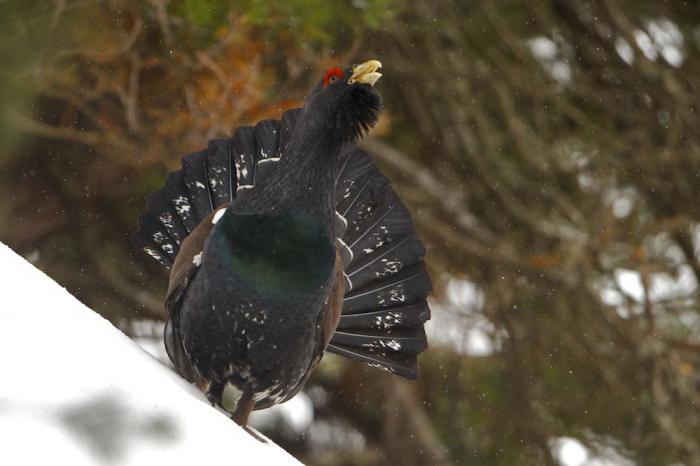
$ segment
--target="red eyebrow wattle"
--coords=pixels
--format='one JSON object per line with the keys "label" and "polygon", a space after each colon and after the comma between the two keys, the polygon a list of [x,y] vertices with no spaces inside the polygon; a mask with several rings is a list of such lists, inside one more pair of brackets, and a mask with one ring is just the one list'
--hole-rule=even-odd
{"label": "red eyebrow wattle", "polygon": [[330,80],[331,77],[334,76],[339,79],[343,78],[344,74],[343,70],[339,67],[335,67],[328,69],[323,79],[323,86],[325,87],[329,84]]}

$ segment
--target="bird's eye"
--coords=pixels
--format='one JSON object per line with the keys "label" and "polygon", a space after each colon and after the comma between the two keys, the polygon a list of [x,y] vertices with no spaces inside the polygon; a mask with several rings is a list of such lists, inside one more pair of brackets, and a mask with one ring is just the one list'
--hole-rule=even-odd
{"label": "bird's eye", "polygon": [[328,69],[323,79],[323,87],[325,88],[330,84],[335,83],[343,78],[344,74],[343,70],[339,67],[334,67],[329,69]]}

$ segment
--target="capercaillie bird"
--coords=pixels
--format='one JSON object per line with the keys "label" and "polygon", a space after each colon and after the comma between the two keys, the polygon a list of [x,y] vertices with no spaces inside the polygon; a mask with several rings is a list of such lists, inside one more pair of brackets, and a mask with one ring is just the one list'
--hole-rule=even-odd
{"label": "capercaillie bird", "polygon": [[381,63],[373,59],[353,67],[330,67],[305,100],[303,107],[286,111],[279,120],[267,120],[237,129],[232,138],[209,141],[207,149],[183,157],[181,170],[169,174],[164,187],[149,196],[147,211],[139,217],[139,230],[131,236],[134,243],[171,270],[166,299],[165,346],[177,372],[203,390],[212,403],[221,406],[224,387],[230,383],[242,392],[231,418],[245,426],[250,412],[288,400],[299,391],[326,350],[412,379],[418,376],[417,355],[428,347],[423,325],[431,316],[426,297],[432,288],[423,259],[425,250],[414,229],[410,215],[387,180],[357,142],[377,121],[382,101],[374,87]]}

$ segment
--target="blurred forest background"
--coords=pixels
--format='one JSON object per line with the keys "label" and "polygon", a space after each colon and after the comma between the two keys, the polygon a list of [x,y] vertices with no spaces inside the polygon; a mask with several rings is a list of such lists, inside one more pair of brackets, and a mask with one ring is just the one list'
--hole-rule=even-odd
{"label": "blurred forest background", "polygon": [[207,139],[231,135],[236,126],[271,117],[300,104],[325,67],[378,57],[386,76],[377,84],[387,107],[381,122],[364,144],[399,189],[429,249],[428,263],[435,281],[429,350],[421,359],[422,379],[412,382],[328,356],[301,396],[313,410],[313,422],[269,416],[264,431],[302,460],[315,465],[655,465],[700,465],[700,108],[700,2],[645,0],[466,0],[238,1],[210,0],[1,0],[0,9],[0,238],[134,338],[158,343],[166,276],[160,266],[130,245],[128,238],[149,192],[159,187],[187,152],[205,147]]}

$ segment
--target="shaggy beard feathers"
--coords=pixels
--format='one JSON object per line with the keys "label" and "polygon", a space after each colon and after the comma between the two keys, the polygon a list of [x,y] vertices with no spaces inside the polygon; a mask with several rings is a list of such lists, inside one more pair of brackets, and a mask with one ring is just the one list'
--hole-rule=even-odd
{"label": "shaggy beard feathers", "polygon": [[382,107],[381,97],[375,92],[362,86],[358,86],[352,90],[348,101],[341,107],[336,116],[336,129],[344,143],[354,142],[368,132],[376,123],[378,119],[378,115]]}

